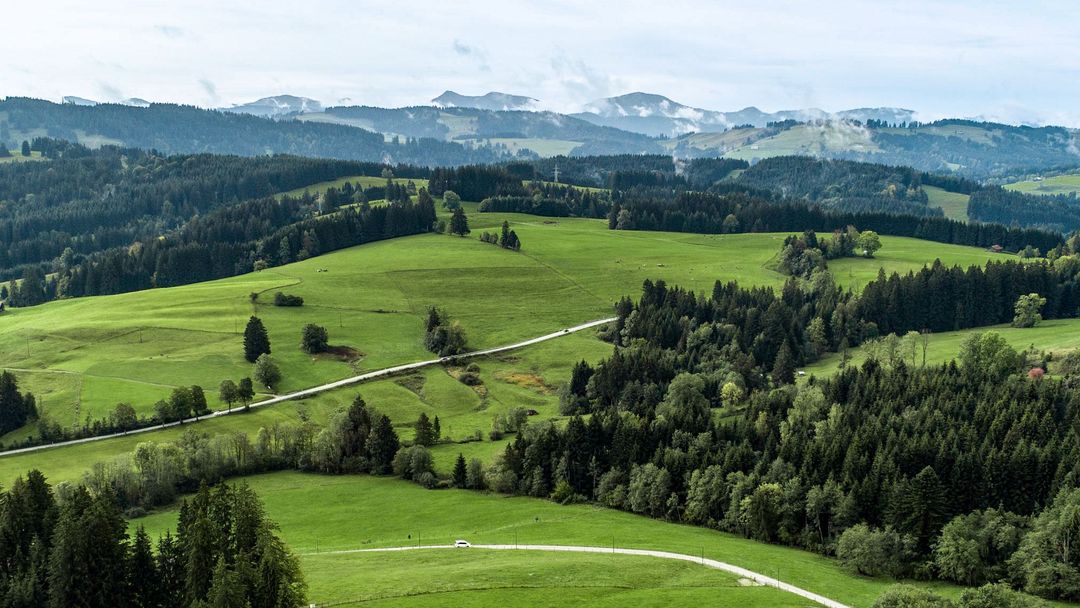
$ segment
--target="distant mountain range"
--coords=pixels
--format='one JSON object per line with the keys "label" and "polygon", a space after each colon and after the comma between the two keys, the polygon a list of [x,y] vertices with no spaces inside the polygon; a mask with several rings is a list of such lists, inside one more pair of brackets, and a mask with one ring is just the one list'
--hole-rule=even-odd
{"label": "distant mountain range", "polygon": [[76,96],[65,96],[62,100],[62,104],[67,104],[79,106],[95,106],[104,103],[113,103],[119,105],[138,107],[149,107],[151,102],[138,98],[130,98],[115,102],[100,102]]}
{"label": "distant mountain range", "polygon": [[229,112],[254,115],[269,118],[297,114],[323,112],[323,107],[320,102],[309,98],[290,95],[280,95],[262,98],[252,102],[232,106],[221,110]]}
{"label": "distant mountain range", "polygon": [[440,108],[471,108],[495,111],[530,110],[538,110],[538,100],[529,97],[509,94],[493,91],[481,96],[471,96],[459,94],[453,91],[448,90],[430,101],[433,105]]}
{"label": "distant mountain range", "polygon": [[765,112],[753,106],[730,112],[717,111],[687,106],[660,95],[636,92],[628,94],[599,100],[587,104],[582,112],[572,115],[578,118],[597,124],[650,135],[674,137],[690,133],[722,132],[738,126],[764,127],[768,124],[787,120],[806,121],[835,120],[855,120],[864,121],[871,119],[899,124],[914,121],[915,111],[896,108],[864,108],[831,113],[815,108],[771,112]]}
{"label": "distant mountain range", "polygon": [[[443,164],[564,155],[661,154],[681,158],[725,156],[753,161],[776,156],[797,155],[911,166],[921,170],[955,174],[981,179],[1080,165],[1080,130],[1057,127],[1030,127],[957,119],[918,123],[912,110],[897,108],[859,108],[830,113],[817,108],[768,112],[753,107],[724,112],[687,106],[660,95],[635,93],[593,101],[575,115],[536,110],[538,102],[530,97],[493,92],[475,97],[448,91],[432,100],[433,105],[393,108],[362,106],[324,107],[314,99],[288,95],[275,96],[214,111],[134,99],[105,104],[77,97],[65,97],[62,105],[13,97],[0,104],[0,141],[10,146],[44,133],[94,146],[113,143],[173,152],[211,151],[244,154],[288,153],[339,158]],[[348,143],[350,138],[364,141],[363,145]],[[223,116],[247,121],[222,121]]]}

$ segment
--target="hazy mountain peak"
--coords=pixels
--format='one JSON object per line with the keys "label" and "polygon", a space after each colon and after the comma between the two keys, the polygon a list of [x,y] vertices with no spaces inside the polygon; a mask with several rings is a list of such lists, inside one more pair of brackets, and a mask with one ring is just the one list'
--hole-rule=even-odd
{"label": "hazy mountain peak", "polygon": [[432,104],[441,108],[459,107],[464,108],[472,108],[495,111],[524,110],[532,110],[536,109],[537,100],[529,97],[492,91],[480,96],[463,95],[453,91],[448,90],[431,100]]}
{"label": "hazy mountain peak", "polygon": [[229,112],[248,114],[265,117],[275,117],[289,114],[321,112],[324,106],[318,101],[313,99],[291,95],[278,95],[259,99],[255,101],[222,109]]}

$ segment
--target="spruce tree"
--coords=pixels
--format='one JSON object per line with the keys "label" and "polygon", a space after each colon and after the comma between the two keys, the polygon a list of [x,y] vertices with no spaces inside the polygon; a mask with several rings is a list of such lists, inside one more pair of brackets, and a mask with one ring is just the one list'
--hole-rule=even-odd
{"label": "spruce tree", "polygon": [[424,446],[431,446],[434,442],[434,431],[432,423],[426,413],[421,413],[415,425],[415,443]]}
{"label": "spruce tree", "polygon": [[453,471],[453,482],[456,488],[465,488],[467,484],[467,468],[465,459],[463,454],[459,453]]}
{"label": "spruce tree", "polygon": [[372,473],[379,474],[385,474],[390,472],[394,457],[400,446],[399,438],[394,430],[390,419],[385,415],[380,415],[378,419],[373,426],[367,445],[372,465]]}
{"label": "spruce tree", "polygon": [[127,573],[129,606],[133,608],[155,608],[160,604],[159,595],[162,586],[149,537],[144,528],[140,525],[137,530],[132,544]]}
{"label": "spruce tree", "polygon": [[459,207],[454,210],[450,223],[450,232],[455,235],[464,236],[470,233],[471,231],[468,224],[468,220],[462,208]]}
{"label": "spruce tree", "polygon": [[781,347],[777,355],[772,372],[772,378],[778,384],[789,384],[794,382],[795,362],[791,349],[786,340]]}
{"label": "spruce tree", "polygon": [[267,331],[261,320],[255,316],[251,316],[245,329],[243,342],[245,359],[249,362],[253,363],[258,359],[260,355],[271,353],[270,342]]}

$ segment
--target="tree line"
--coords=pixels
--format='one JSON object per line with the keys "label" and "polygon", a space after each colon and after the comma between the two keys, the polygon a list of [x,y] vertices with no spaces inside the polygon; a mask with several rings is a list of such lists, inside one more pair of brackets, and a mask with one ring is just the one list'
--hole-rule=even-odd
{"label": "tree line", "polygon": [[1029,245],[1043,251],[1049,251],[1062,244],[1064,239],[1060,233],[1028,228],[1009,227],[998,224],[967,223],[940,217],[917,217],[880,212],[853,212],[824,209],[806,202],[786,200],[779,201],[764,197],[759,193],[731,192],[723,194],[680,193],[671,200],[654,197],[627,197],[614,204],[608,215],[609,228],[629,230],[657,230],[717,234],[722,233],[814,231],[828,233],[837,228],[853,225],[882,234],[916,238],[938,242],[983,247],[998,245],[1009,251],[1018,251]]}
{"label": "tree line", "polygon": [[30,306],[56,298],[119,293],[157,287],[175,286],[231,276],[306,259],[322,253],[369,242],[431,231],[437,216],[431,200],[375,206],[367,205],[339,209],[324,215],[317,215],[312,197],[281,197],[254,200],[223,208],[190,221],[182,229],[163,238],[149,238],[123,248],[115,248],[83,257],[63,258],[53,276],[47,278],[40,267],[24,270],[22,282],[11,281],[7,287],[11,305]]}
{"label": "tree line", "polygon": [[[158,236],[182,228],[194,218],[204,216],[222,208],[320,182],[363,173],[377,174],[386,165],[282,156],[250,158],[204,154],[165,156],[158,153],[107,146],[94,150],[56,140],[36,139],[32,145],[51,160],[47,163],[3,163],[0,172],[0,279],[13,278],[27,265],[46,265],[49,271],[55,264],[69,262],[71,256],[79,257]],[[403,176],[425,177],[427,169],[403,166],[394,167]]]}

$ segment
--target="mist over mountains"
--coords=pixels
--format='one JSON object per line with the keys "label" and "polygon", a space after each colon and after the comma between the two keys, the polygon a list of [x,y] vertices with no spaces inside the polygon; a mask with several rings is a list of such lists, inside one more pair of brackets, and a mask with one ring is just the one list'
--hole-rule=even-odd
{"label": "mist over mountains", "polygon": [[833,112],[812,108],[768,112],[752,106],[730,112],[688,106],[661,95],[638,92],[596,100],[572,115],[542,110],[542,102],[529,97],[496,92],[473,96],[446,90],[427,105],[394,108],[354,105],[326,107],[316,99],[283,94],[214,110],[134,99],[102,104],[82,97],[65,97],[62,104],[14,97],[0,103],[0,141],[11,147],[42,134],[95,146],[113,144],[155,149],[172,153],[211,152],[250,155],[282,153],[387,162],[454,165],[471,162],[537,158],[564,155],[660,154],[679,158],[728,157],[754,162],[768,157],[796,155],[910,166],[925,171],[956,174],[979,179],[1080,165],[1080,130],[1057,127],[1030,127],[956,118],[921,123],[914,110],[889,107],[847,109]]}

